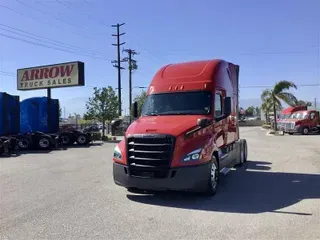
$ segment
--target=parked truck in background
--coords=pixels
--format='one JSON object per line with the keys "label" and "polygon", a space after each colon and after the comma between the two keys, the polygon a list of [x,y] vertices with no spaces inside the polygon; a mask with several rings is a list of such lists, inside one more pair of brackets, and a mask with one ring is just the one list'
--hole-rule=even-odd
{"label": "parked truck in background", "polygon": [[292,114],[287,120],[282,123],[281,128],[282,131],[291,135],[295,133],[299,133],[305,135],[309,134],[310,133],[320,133],[320,120],[319,111],[310,109],[308,110],[298,111]]}
{"label": "parked truck in background", "polygon": [[[213,196],[218,189],[220,173],[226,173],[232,166],[244,164],[247,160],[247,141],[240,138],[238,121],[239,105],[239,66],[223,60],[209,60],[172,64],[162,67],[155,75],[148,89],[148,95],[142,109],[141,116],[129,126],[125,134],[125,138],[114,148],[113,163],[113,175],[115,183],[130,190],[169,190],[201,192]],[[135,118],[137,116],[137,103],[133,104]]]}
{"label": "parked truck in background", "polygon": [[82,132],[72,128],[63,128],[59,126],[59,99],[49,99],[46,97],[33,97],[21,101],[20,106],[20,128],[21,134],[18,141],[20,149],[28,149],[32,148],[45,149],[56,147],[60,145],[70,146],[76,142],[79,145],[85,145],[91,142],[91,134]]}
{"label": "parked truck in background", "polygon": [[0,154],[7,154],[11,153],[16,152],[17,148],[17,140],[16,136],[20,133],[20,124],[19,117],[20,113],[19,108],[19,96],[13,96],[4,92],[0,92]]}
{"label": "parked truck in background", "polygon": [[85,145],[91,142],[92,138],[92,134],[88,132],[79,131],[75,129],[63,129],[59,127],[59,101],[56,99],[50,99],[50,107],[48,107],[48,98],[44,97],[37,97],[25,99],[20,102],[19,96],[14,96],[4,92],[0,92],[0,154],[6,153],[7,154],[14,152],[19,149],[22,150],[39,149],[46,150],[58,147],[59,146],[69,146],[76,142],[79,145]]}
{"label": "parked truck in background", "polygon": [[279,116],[278,115],[277,122],[277,128],[283,132],[286,125],[287,124],[285,124],[287,120],[293,113],[298,111],[307,110],[307,106],[296,106],[294,107],[289,107],[285,109],[284,108]]}
{"label": "parked truck in background", "polygon": [[296,106],[294,107],[290,107],[283,109],[281,113],[278,117],[277,123],[278,121],[279,123],[284,121],[290,117],[293,113],[298,111],[307,110],[307,106]]}

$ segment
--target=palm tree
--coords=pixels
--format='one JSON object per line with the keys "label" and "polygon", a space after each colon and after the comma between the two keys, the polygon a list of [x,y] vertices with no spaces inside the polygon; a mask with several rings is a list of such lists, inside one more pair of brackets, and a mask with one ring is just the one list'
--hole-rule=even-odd
{"label": "palm tree", "polygon": [[264,112],[265,113],[265,117],[266,121],[268,124],[268,120],[270,109],[271,111],[272,105],[270,99],[267,99],[262,103],[261,108]]}
{"label": "palm tree", "polygon": [[[273,107],[272,99],[271,98],[267,98],[262,102],[261,107],[261,109],[264,111],[266,120],[270,119],[269,118],[269,114],[271,110]],[[281,106],[276,103],[276,110],[279,111],[282,109],[282,106]]]}
{"label": "palm tree", "polygon": [[293,88],[297,89],[297,87],[294,83],[290,81],[283,80],[278,82],[274,85],[273,89],[267,89],[262,92],[261,97],[262,102],[270,101],[273,108],[274,118],[274,128],[275,132],[277,130],[276,111],[277,107],[281,107],[282,106],[281,101],[282,101],[291,106],[295,105],[296,101],[297,103],[297,99],[292,93],[285,91],[291,89],[289,88]]}
{"label": "palm tree", "polygon": [[307,101],[299,100],[295,103],[295,106],[305,106],[309,107],[312,106],[312,103]]}

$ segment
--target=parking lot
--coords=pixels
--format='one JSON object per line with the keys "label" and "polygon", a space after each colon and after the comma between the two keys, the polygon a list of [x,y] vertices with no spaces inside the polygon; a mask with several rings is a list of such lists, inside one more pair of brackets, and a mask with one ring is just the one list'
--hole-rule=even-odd
{"label": "parking lot", "polygon": [[112,154],[115,144],[107,143],[86,148],[73,148],[45,153],[32,153],[10,158],[0,158],[0,239],[86,239],[193,239],[303,239],[320,239],[320,136],[266,136],[266,131],[256,127],[242,127],[241,136],[247,139],[249,148],[248,163],[240,169],[230,171],[227,177],[223,178],[217,195],[211,199],[190,194],[174,193],[165,193],[154,195],[145,195],[133,194],[114,184],[112,176]]}

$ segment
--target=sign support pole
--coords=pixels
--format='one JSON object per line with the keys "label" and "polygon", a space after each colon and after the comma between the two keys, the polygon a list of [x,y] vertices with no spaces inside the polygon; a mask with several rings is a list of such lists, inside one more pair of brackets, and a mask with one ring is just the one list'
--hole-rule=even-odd
{"label": "sign support pole", "polygon": [[48,110],[47,115],[47,119],[48,131],[51,132],[51,88],[47,88],[47,112]]}

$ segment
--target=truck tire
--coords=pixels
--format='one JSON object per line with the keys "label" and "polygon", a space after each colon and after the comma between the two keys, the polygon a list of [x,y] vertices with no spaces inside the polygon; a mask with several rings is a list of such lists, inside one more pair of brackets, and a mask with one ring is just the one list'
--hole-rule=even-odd
{"label": "truck tire", "polygon": [[30,142],[28,138],[24,137],[23,137],[19,139],[18,142],[19,149],[24,150],[26,150],[30,148]]}
{"label": "truck tire", "polygon": [[218,163],[216,158],[213,154],[212,159],[210,166],[209,176],[206,189],[204,193],[207,196],[214,196],[216,193],[218,188],[219,182],[219,172],[220,172]]}
{"label": "truck tire", "polygon": [[73,144],[72,139],[72,138],[71,134],[67,133],[63,133],[62,135],[61,133],[61,137],[62,145],[67,146],[71,145]]}
{"label": "truck tire", "polygon": [[240,167],[247,162],[247,152],[248,152],[247,148],[247,144],[246,140],[242,139],[240,141],[240,149],[239,164],[238,162],[237,167]]}
{"label": "truck tire", "polygon": [[80,134],[78,135],[76,140],[78,145],[82,145],[82,146],[87,144],[88,142],[88,136],[85,134]]}
{"label": "truck tire", "polygon": [[38,144],[37,144],[39,149],[43,150],[47,150],[50,149],[51,145],[50,138],[47,136],[40,136],[38,140]]}
{"label": "truck tire", "polygon": [[247,141],[245,139],[241,140],[243,141],[243,151],[244,159],[244,163],[246,163],[248,158],[248,150]]}
{"label": "truck tire", "polygon": [[309,133],[309,128],[308,127],[304,127],[302,130],[302,134],[304,135],[308,135]]}

